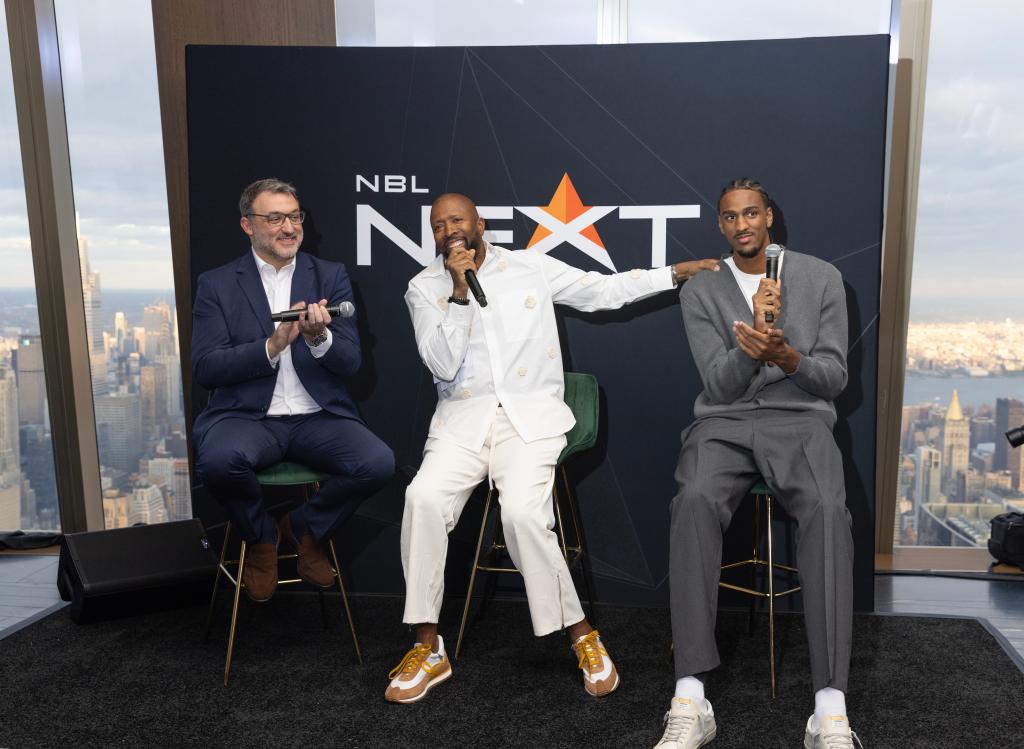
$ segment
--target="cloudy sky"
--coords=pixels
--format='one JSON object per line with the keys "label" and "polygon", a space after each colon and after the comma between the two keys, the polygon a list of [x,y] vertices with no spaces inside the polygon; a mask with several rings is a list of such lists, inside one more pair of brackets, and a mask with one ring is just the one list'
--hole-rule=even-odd
{"label": "cloudy sky", "polygon": [[[1024,265],[1016,260],[1018,249],[1004,237],[1003,224],[1024,184],[1024,130],[1017,124],[1022,121],[1024,77],[1014,49],[1024,34],[1024,17],[1015,0],[935,0],[933,8],[911,315],[925,317],[937,310],[960,316],[1012,316],[1024,294]],[[130,0],[57,0],[75,197],[93,268],[101,273],[104,288],[170,288],[171,268],[150,3]],[[595,41],[598,0],[572,0],[556,5],[538,0],[354,0],[340,5],[339,22],[343,29],[373,30],[379,44],[549,43]],[[689,41],[885,33],[889,25],[889,0],[862,0],[856,3],[813,0],[724,0],[684,4],[669,0],[629,0],[629,41]],[[7,44],[0,48],[0,257],[4,270],[3,287],[33,285]]]}

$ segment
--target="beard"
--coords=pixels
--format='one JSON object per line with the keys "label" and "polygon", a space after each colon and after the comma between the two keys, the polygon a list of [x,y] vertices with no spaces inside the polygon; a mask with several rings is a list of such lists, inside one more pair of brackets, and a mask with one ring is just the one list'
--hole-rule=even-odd
{"label": "beard", "polygon": [[285,259],[289,259],[301,248],[302,234],[296,233],[294,235],[297,240],[294,248],[283,249],[279,250],[273,240],[269,240],[265,238],[253,238],[253,247],[259,252],[275,257]]}
{"label": "beard", "polygon": [[761,246],[746,247],[748,248],[738,247],[734,247],[733,252],[740,256],[748,259],[756,257],[761,251]]}

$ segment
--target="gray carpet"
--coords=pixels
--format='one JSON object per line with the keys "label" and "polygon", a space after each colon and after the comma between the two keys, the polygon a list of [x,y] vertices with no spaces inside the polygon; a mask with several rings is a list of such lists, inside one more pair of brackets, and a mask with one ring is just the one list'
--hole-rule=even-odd
{"label": "gray carpet", "polygon": [[[401,623],[399,599],[362,597],[353,600],[366,665],[357,667],[337,598],[328,599],[332,629],[324,630],[314,594],[283,594],[261,607],[243,605],[231,685],[221,686],[228,611],[221,607],[210,642],[201,639],[206,609],[194,608],[78,626],[61,611],[0,642],[0,746],[281,747],[653,747],[673,688],[667,610],[600,607],[600,630],[623,676],[620,690],[600,701],[584,695],[564,636],[533,639],[524,603],[496,601],[469,632],[452,679],[415,706],[393,706],[382,701],[388,670],[400,660],[411,640]],[[974,620],[857,616],[849,702],[852,723],[867,748],[1024,747],[1021,705],[1024,676],[985,629]],[[724,665],[710,677],[707,688],[718,718],[719,734],[711,749],[801,746],[804,723],[813,708],[802,619],[780,615],[781,660],[778,699],[769,697],[766,620],[748,637],[745,615],[723,612],[718,628]],[[449,601],[442,628],[453,651],[461,601]]]}

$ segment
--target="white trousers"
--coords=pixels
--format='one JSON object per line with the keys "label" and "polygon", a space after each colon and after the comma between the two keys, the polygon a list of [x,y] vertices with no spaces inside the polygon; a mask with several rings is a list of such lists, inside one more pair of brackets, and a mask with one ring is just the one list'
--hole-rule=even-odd
{"label": "white trousers", "polygon": [[542,636],[584,620],[584,614],[554,530],[555,519],[552,492],[557,458],[566,443],[565,435],[524,443],[500,406],[483,447],[478,453],[437,438],[428,439],[421,468],[407,490],[401,535],[401,553],[406,582],[406,600],[403,621],[408,624],[437,623],[442,603],[448,535],[455,526],[472,491],[488,474],[497,489],[506,544],[513,563],[522,572],[535,635]]}

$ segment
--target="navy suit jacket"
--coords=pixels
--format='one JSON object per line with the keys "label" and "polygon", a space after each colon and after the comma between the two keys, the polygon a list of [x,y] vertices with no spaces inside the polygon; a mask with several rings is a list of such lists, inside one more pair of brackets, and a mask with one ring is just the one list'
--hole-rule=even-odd
{"label": "navy suit jacket", "polygon": [[[195,444],[200,446],[207,431],[226,416],[257,420],[264,417],[270,405],[279,372],[269,362],[264,342],[275,332],[266,293],[251,251],[237,260],[204,273],[199,277],[193,308],[192,351],[193,381],[212,393],[207,405],[195,420],[193,430]],[[355,316],[348,318],[335,317],[329,322],[333,343],[322,358],[314,358],[301,334],[291,345],[291,358],[298,377],[309,394],[324,411],[343,417],[362,421],[344,383],[344,379],[356,373],[360,367],[361,355]],[[352,299],[352,288],[344,266],[298,252],[291,288],[291,302],[316,302],[325,298],[331,306]]]}

